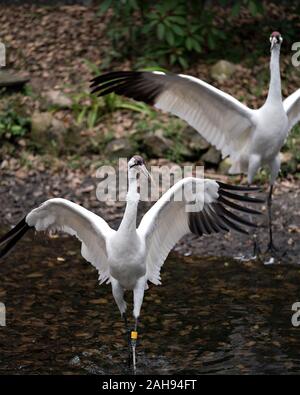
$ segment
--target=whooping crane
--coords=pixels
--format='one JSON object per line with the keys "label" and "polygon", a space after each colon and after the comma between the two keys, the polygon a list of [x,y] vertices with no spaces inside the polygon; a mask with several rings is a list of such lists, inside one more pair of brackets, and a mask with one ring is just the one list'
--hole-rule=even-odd
{"label": "whooping crane", "polygon": [[[194,233],[200,236],[232,230],[248,234],[245,227],[255,227],[255,224],[243,218],[240,213],[261,214],[256,210],[237,203],[260,203],[264,200],[247,195],[259,189],[251,187],[228,185],[214,180],[189,177],[179,181],[168,190],[151,208],[143,217],[138,227],[136,222],[138,205],[140,198],[138,191],[138,173],[149,175],[141,156],[134,156],[128,163],[128,178],[129,182],[125,212],[118,230],[113,230],[104,219],[79,205],[65,199],[55,198],[48,200],[28,213],[16,226],[0,239],[0,259],[6,256],[7,254],[29,229],[33,228],[37,231],[63,231],[78,238],[82,242],[81,250],[82,256],[98,270],[100,283],[111,283],[113,296],[127,327],[126,304],[123,293],[127,290],[133,291],[134,301],[133,315],[135,319],[134,329],[131,333],[134,372],[136,367],[135,354],[138,321],[145,291],[148,287],[147,283],[160,284],[160,270],[170,251],[178,240],[188,233]],[[181,192],[182,199],[174,199]],[[188,209],[193,202],[193,211]]]}
{"label": "whooping crane", "polygon": [[286,140],[288,133],[300,119],[300,88],[286,99],[282,101],[280,67],[280,48],[283,40],[280,32],[273,32],[270,37],[271,47],[270,76],[270,83],[268,95],[266,101],[262,107],[256,110],[250,109],[230,95],[197,78],[188,75],[167,73],[158,71],[150,72],[137,72],[127,71],[111,72],[94,78],[91,84],[92,92],[102,96],[112,92],[154,105],[158,109],[177,115],[193,127],[209,142],[222,152],[223,157],[229,156],[232,163],[229,173],[234,174],[242,173],[248,175],[248,185],[252,184],[255,175],[262,166],[267,166],[270,170],[270,188],[268,196],[269,238],[268,251],[275,252],[276,248],[273,243],[272,224],[272,197],[274,184],[280,169],[280,150]]}

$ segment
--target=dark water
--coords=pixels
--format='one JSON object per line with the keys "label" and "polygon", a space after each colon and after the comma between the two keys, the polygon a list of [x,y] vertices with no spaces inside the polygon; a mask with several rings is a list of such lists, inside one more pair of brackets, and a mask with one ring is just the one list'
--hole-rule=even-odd
{"label": "dark water", "polygon": [[[294,328],[291,323],[291,305],[300,299],[300,266],[286,264],[265,266],[259,263],[241,263],[232,259],[208,258],[182,258],[172,253],[165,264],[162,274],[163,285],[159,287],[153,286],[146,292],[140,324],[140,342],[138,346],[138,373],[186,374],[271,373],[300,373],[300,327]],[[0,266],[0,301],[5,303],[7,311],[7,327],[0,327],[0,373],[38,374],[43,373],[81,374],[126,373],[127,352],[123,324],[111,294],[110,285],[97,286],[97,272],[80,257],[78,241],[69,238],[49,239],[37,235],[33,244],[29,235]]]}

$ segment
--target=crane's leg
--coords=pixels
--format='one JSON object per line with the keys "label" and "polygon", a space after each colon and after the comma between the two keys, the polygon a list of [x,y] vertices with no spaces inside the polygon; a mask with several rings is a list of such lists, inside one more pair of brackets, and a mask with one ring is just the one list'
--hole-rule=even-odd
{"label": "crane's leg", "polygon": [[126,312],[122,314],[122,317],[124,321],[125,326],[125,330],[127,338],[128,350],[128,367],[130,370],[131,366],[132,358],[131,339],[131,332],[129,329],[127,316]]}
{"label": "crane's leg", "polygon": [[[257,155],[251,155],[250,160],[249,158],[248,175],[248,186],[251,186],[252,183],[255,175],[261,166],[261,161],[259,156]],[[256,232],[253,232],[253,237],[252,235],[253,243],[253,254],[252,259],[256,259],[261,254],[261,250]],[[250,221],[253,222],[253,219],[251,214],[250,217]]]}
{"label": "crane's leg", "polygon": [[[259,258],[262,252],[258,239],[257,233],[254,232],[252,237],[253,241],[253,259]],[[252,218],[252,215],[250,215],[250,218],[251,222],[254,222]]]}
{"label": "crane's leg", "polygon": [[144,295],[145,287],[146,282],[144,277],[143,277],[138,280],[133,292],[134,292],[134,309],[133,313],[135,320],[135,324],[134,329],[131,333],[131,339],[133,368],[133,373],[136,374],[136,347],[138,335],[138,317],[139,319],[142,304]]}
{"label": "crane's leg", "polygon": [[273,190],[275,181],[280,169],[280,156],[278,155],[272,163],[270,167],[271,172],[270,179],[270,188],[268,196],[267,204],[268,210],[269,235],[269,241],[267,251],[274,254],[278,253],[278,249],[275,246],[273,240],[272,211],[272,204]]}
{"label": "crane's leg", "polygon": [[271,185],[270,188],[268,196],[267,204],[268,208],[269,229],[269,240],[267,252],[277,252],[277,248],[275,246],[273,242],[273,238],[272,221],[272,199],[273,189],[273,185]]}
{"label": "crane's leg", "polygon": [[138,319],[135,319],[135,321],[134,330],[132,330],[130,335],[131,339],[132,355],[132,361],[133,373],[136,374],[136,347],[138,335]]}
{"label": "crane's leg", "polygon": [[111,278],[112,290],[113,296],[120,311],[121,315],[121,316],[124,320],[126,332],[128,347],[128,364],[130,369],[132,357],[131,348],[130,333],[128,328],[128,324],[126,312],[126,307],[127,309],[126,303],[124,299],[124,290],[121,286],[118,281],[113,278]]}

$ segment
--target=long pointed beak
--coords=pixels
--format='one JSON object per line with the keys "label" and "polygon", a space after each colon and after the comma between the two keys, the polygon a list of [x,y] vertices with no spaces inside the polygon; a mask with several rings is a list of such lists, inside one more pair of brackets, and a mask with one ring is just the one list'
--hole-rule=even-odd
{"label": "long pointed beak", "polygon": [[275,38],[274,36],[271,40],[271,51],[277,42],[276,36]]}
{"label": "long pointed beak", "polygon": [[147,169],[145,165],[141,165],[140,168],[143,174],[153,182],[154,182],[153,178]]}

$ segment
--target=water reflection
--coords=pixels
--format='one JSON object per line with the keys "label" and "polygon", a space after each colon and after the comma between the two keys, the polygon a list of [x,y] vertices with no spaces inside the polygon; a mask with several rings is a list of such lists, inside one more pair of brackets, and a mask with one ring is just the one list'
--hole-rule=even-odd
{"label": "water reflection", "polygon": [[[291,305],[300,298],[300,267],[288,264],[267,266],[257,263],[241,263],[231,259],[182,257],[172,254],[166,262],[162,274],[163,285],[159,287],[153,286],[146,293],[142,311],[138,352],[138,373],[224,374],[229,373],[300,373],[300,328],[293,328],[291,324]],[[7,311],[7,327],[0,327],[0,373],[48,373],[83,374],[126,373],[127,352],[122,322],[108,286],[98,286],[96,271],[82,259],[79,252],[79,243],[67,237],[50,240],[41,236],[36,236],[33,244],[22,242],[1,266],[0,301],[5,303]]]}

